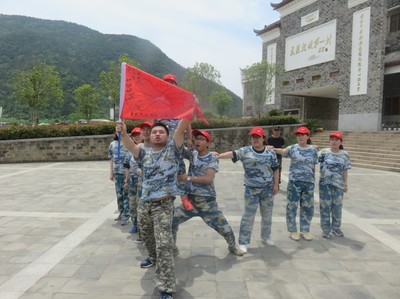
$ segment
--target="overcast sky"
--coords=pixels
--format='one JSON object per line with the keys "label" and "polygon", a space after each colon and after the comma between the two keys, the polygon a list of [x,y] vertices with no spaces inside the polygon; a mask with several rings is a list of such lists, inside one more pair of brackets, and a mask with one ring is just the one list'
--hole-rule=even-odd
{"label": "overcast sky", "polygon": [[103,33],[133,35],[150,41],[158,47],[169,57],[184,67],[192,67],[197,62],[209,63],[221,73],[221,80],[223,85],[238,95],[242,97],[242,88],[240,78],[240,69],[260,61],[262,53],[262,43],[260,38],[256,36],[253,30],[262,28],[278,20],[280,15],[273,10],[270,4],[280,2],[264,0],[123,0],[5,0],[0,0],[0,13],[10,15],[21,15],[53,20],[63,20],[83,25]]}

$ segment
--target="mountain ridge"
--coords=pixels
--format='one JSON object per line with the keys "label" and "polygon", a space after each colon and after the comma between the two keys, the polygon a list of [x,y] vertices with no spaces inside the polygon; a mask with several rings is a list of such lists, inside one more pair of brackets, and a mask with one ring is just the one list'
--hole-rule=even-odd
{"label": "mountain ridge", "polygon": [[[11,88],[9,80],[14,70],[19,70],[37,62],[55,65],[60,75],[64,92],[64,103],[60,110],[55,106],[49,107],[47,114],[53,114],[67,115],[73,112],[74,108],[73,90],[81,85],[87,83],[99,88],[99,76],[102,71],[107,71],[110,61],[117,61],[122,54],[126,53],[131,58],[140,63],[141,69],[155,76],[161,77],[166,73],[174,73],[180,80],[185,72],[185,68],[171,59],[160,49],[150,41],[133,35],[121,34],[106,34],[76,23],[60,20],[48,20],[32,17],[0,14],[0,104],[3,108],[3,115],[18,115],[26,112],[26,108],[14,103],[11,96]],[[241,98],[227,89],[228,94],[232,96],[234,103],[229,112],[229,116],[236,117],[241,115]],[[107,99],[102,99],[101,105],[107,105]],[[108,107],[101,113],[108,113]]]}

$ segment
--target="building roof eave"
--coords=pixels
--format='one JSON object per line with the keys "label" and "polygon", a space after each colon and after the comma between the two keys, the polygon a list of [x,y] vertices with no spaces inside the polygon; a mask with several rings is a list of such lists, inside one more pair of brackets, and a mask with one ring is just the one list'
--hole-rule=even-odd
{"label": "building roof eave", "polygon": [[271,3],[271,7],[272,6],[274,10],[276,10],[280,8],[293,1],[295,0],[283,0],[279,3]]}
{"label": "building roof eave", "polygon": [[267,26],[266,24],[263,29],[257,30],[258,29],[253,29],[253,30],[257,36],[259,36],[276,28],[280,28],[281,26],[281,22],[279,21],[276,22],[271,24]]}

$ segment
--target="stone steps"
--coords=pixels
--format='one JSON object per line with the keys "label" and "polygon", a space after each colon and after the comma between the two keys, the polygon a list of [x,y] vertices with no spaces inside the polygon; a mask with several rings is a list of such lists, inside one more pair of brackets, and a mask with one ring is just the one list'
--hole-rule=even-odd
{"label": "stone steps", "polygon": [[[400,172],[400,132],[396,131],[388,132],[389,131],[375,132],[349,132],[347,131],[342,133],[344,140],[343,145],[345,150],[349,153],[352,165],[356,167],[396,172]],[[316,133],[311,137],[313,144],[318,145],[320,149],[323,148],[329,147],[329,135],[332,131],[324,131],[326,132]]]}

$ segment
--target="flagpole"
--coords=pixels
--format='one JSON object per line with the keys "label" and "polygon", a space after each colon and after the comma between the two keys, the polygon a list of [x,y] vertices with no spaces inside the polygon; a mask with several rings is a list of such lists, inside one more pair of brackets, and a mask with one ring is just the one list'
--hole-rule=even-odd
{"label": "flagpole", "polygon": [[[118,122],[122,122],[121,115],[124,100],[125,88],[125,67],[126,63],[124,62],[122,62],[121,66],[121,70],[120,89],[120,93],[119,112],[119,118]],[[118,161],[120,159],[121,139],[121,132],[118,132],[118,142],[117,157]]]}

